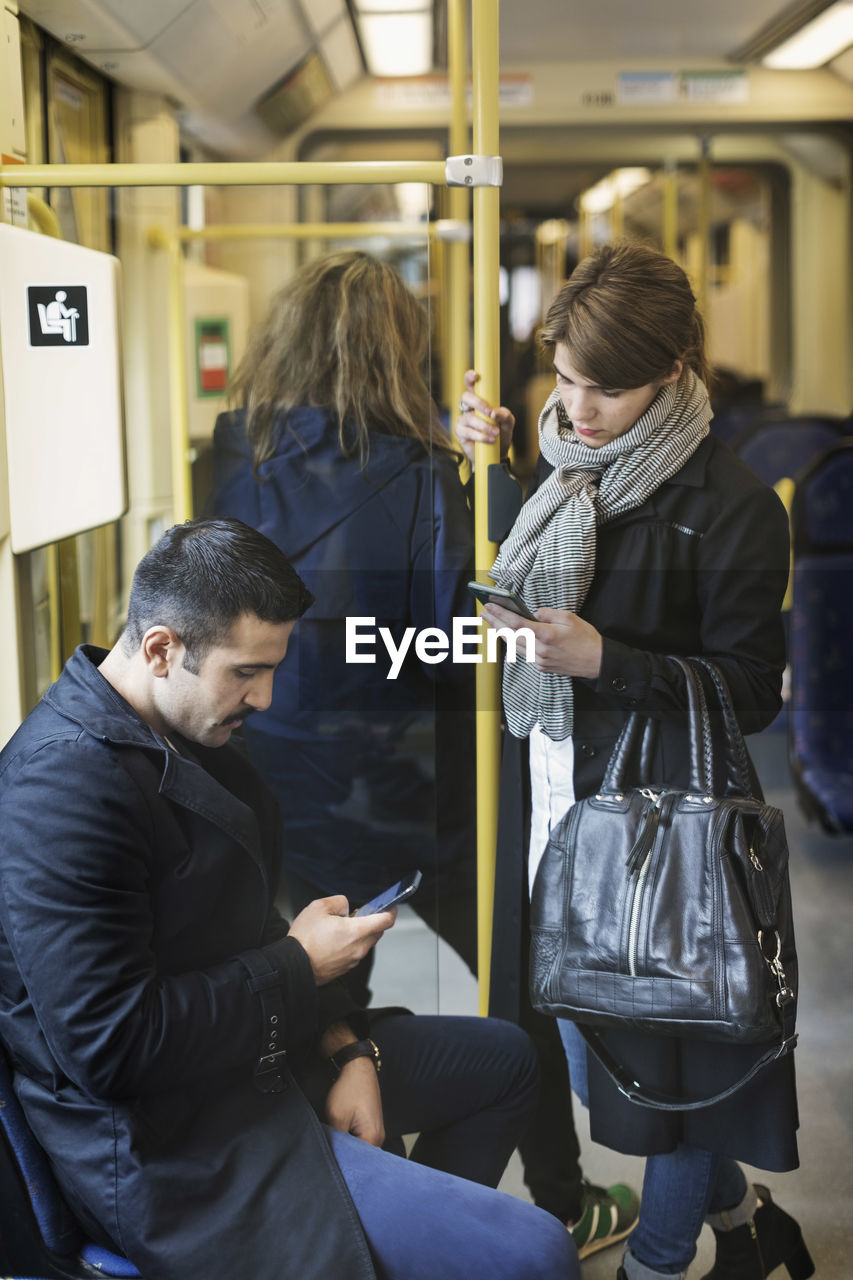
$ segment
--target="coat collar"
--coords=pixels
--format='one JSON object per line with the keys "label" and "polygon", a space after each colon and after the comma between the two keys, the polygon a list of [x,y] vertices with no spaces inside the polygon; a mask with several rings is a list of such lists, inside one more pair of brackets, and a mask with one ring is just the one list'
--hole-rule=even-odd
{"label": "coat collar", "polygon": [[678,472],[667,480],[661,488],[671,485],[684,485],[696,488],[705,486],[707,466],[712,452],[715,446],[714,438],[708,434],[701,442],[696,450],[687,460]]}
{"label": "coat collar", "polygon": [[[108,651],[84,644],[69,659],[58,681],[47,690],[43,699],[53,710],[99,741],[117,748],[135,748],[162,758],[162,771],[158,789],[160,794],[219,826],[243,846],[263,869],[257,818],[252,808],[237,798],[217,776],[227,777],[232,750],[227,745],[216,749],[217,759],[200,764],[193,745],[179,739],[174,746],[148,725],[97,669]],[[198,756],[211,757],[214,753],[198,748]],[[223,768],[218,767],[221,752]]]}

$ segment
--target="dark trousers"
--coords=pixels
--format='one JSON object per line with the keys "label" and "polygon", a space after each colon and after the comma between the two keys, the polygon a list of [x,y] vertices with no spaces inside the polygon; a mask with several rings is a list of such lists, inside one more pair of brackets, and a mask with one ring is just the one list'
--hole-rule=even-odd
{"label": "dark trousers", "polygon": [[[539,1066],[540,1082],[539,1099],[526,1132],[518,1144],[524,1170],[524,1180],[535,1203],[564,1222],[576,1220],[581,1214],[582,1186],[579,1146],[573,1122],[572,1099],[565,1053],[555,1019],[534,1012],[527,998],[524,980],[519,1022],[534,1043]],[[456,951],[476,977],[477,973],[476,890],[472,887],[459,892],[438,894],[424,888],[408,903],[424,922]],[[358,1004],[367,1007],[371,997],[369,982],[373,959],[373,952],[341,979]],[[294,914],[316,898],[327,894],[287,868],[286,873],[291,909]]]}
{"label": "dark trousers", "polygon": [[493,1190],[526,1125],[534,1104],[538,1071],[530,1042],[518,1027],[494,1018],[419,1016],[381,1018],[372,1029],[383,1060],[380,1081],[386,1129],[390,1135],[419,1134],[408,1162],[345,1135],[329,1131],[331,1145],[360,1217],[379,1277],[385,1280],[470,1280],[472,1276],[487,1276],[492,1280],[578,1280],[577,1258],[568,1233],[551,1216],[526,1203]]}

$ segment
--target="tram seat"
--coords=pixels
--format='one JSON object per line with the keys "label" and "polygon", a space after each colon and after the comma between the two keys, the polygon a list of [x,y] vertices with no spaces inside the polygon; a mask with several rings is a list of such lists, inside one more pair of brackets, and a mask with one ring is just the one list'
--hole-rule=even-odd
{"label": "tram seat", "polygon": [[34,1138],[13,1089],[11,1069],[4,1049],[0,1044],[0,1272],[4,1275],[18,1272],[51,1280],[89,1280],[93,1277],[140,1277],[140,1272],[126,1259],[98,1245],[88,1242],[61,1195],[44,1152]]}
{"label": "tram seat", "polygon": [[[792,488],[795,477],[812,460],[848,433],[848,423],[843,419],[823,416],[786,416],[777,418],[766,417],[747,426],[730,442],[732,448],[757,476],[767,484],[775,487],[790,513],[790,505],[785,496]],[[791,649],[790,628],[791,586],[790,582],[783,606],[786,649],[789,666]],[[787,702],[769,728],[774,731],[788,731]]]}
{"label": "tram seat", "polygon": [[792,505],[794,576],[792,611],[792,717],[790,745],[792,775],[797,793],[807,815],[817,819],[828,832],[853,832],[853,665],[850,661],[850,637],[853,632],[853,439],[839,441],[813,461],[798,477]]}
{"label": "tram seat", "polygon": [[715,436],[730,444],[752,425],[767,421],[771,421],[788,416],[787,407],[781,404],[750,403],[721,404],[714,408],[714,413],[710,423],[710,431]]}
{"label": "tram seat", "polygon": [[730,443],[735,452],[765,483],[772,486],[784,477],[794,478],[816,457],[850,432],[849,423],[845,419],[823,416],[793,416],[777,419],[765,419],[746,426]]}

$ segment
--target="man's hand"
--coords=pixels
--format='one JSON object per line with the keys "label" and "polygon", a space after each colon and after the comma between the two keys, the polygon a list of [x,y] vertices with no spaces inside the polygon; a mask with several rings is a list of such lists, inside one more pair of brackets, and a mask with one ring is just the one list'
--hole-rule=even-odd
{"label": "man's hand", "polygon": [[289,935],[299,941],[309,957],[317,985],[323,985],[349,971],[368,953],[385,931],[392,926],[396,918],[396,911],[386,911],[367,916],[349,918],[347,898],[340,895],[313,901],[298,914],[290,926]]}
{"label": "man's hand", "polygon": [[328,1093],[326,1101],[326,1119],[331,1127],[343,1132],[348,1132],[374,1146],[380,1147],[385,1139],[385,1133],[379,1082],[373,1062],[368,1058],[363,1057],[354,1059],[343,1067],[338,1078]]}
{"label": "man's hand", "polygon": [[[597,678],[601,669],[603,648],[601,635],[593,626],[570,611],[542,608],[536,610],[536,621],[525,620],[517,614],[491,603],[484,607],[483,615],[491,626],[516,630],[528,627],[535,635],[535,667],[542,671],[580,677]],[[526,653],[526,639],[520,636],[518,648]]]}

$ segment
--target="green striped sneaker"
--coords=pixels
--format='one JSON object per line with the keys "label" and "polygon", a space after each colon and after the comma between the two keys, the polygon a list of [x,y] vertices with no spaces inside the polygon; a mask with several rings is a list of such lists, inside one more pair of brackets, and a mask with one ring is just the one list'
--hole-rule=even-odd
{"label": "green striped sneaker", "polygon": [[569,1230],[581,1259],[624,1239],[634,1228],[638,1220],[639,1198],[633,1190],[624,1184],[616,1184],[605,1188],[584,1181],[583,1214]]}

